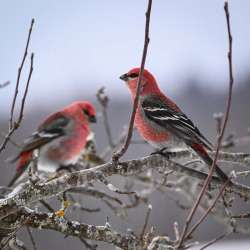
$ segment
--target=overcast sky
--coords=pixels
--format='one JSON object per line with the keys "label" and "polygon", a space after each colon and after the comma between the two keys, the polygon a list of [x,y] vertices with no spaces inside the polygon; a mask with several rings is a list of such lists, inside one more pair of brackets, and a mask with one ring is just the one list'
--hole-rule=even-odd
{"label": "overcast sky", "polygon": [[[35,52],[34,72],[32,79],[28,102],[30,108],[41,101],[48,105],[69,96],[82,92],[83,99],[87,96],[94,95],[98,86],[107,85],[110,95],[119,94],[128,95],[127,90],[118,77],[131,68],[140,64],[143,42],[145,19],[144,15],[147,3],[145,0],[128,0],[124,1],[110,0],[101,1],[93,0],[76,0],[72,1],[64,0],[57,1],[45,0],[34,1],[22,0],[0,1],[0,35],[1,39],[0,54],[0,83],[10,79],[12,85],[0,91],[0,106],[4,108],[9,107],[18,68],[23,53],[31,18],[34,17],[36,21],[29,51]],[[179,89],[184,87],[185,79],[194,76],[202,77],[210,86],[222,89],[227,85],[228,69],[226,54],[228,49],[225,17],[222,0],[156,0],[153,1],[150,34],[151,40],[146,65],[156,76],[164,90],[172,94]],[[250,0],[231,0],[229,3],[234,41],[234,62],[236,79],[244,75],[248,67],[250,56],[250,31],[249,27],[250,19]]]}

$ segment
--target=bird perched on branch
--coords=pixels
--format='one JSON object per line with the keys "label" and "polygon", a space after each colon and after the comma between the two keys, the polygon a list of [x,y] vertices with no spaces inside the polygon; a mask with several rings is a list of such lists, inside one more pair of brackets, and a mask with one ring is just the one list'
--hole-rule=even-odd
{"label": "bird perched on branch", "polygon": [[86,145],[93,134],[89,126],[91,122],[96,122],[96,112],[94,107],[90,102],[84,101],[76,101],[57,112],[51,115],[41,123],[36,132],[33,133],[24,143],[21,150],[17,156],[10,160],[13,162],[18,160],[17,170],[16,174],[9,184],[9,186],[13,185],[26,169],[29,164],[32,160],[34,154],[36,151],[38,156],[37,161],[37,166],[38,170],[48,172],[54,172],[61,167],[65,168],[66,167],[76,163],[84,150]]}
{"label": "bird perched on branch", "polygon": [[[207,165],[212,166],[214,160],[208,155],[207,150],[212,150],[212,144],[205,138],[194,124],[181,110],[172,100],[162,93],[157,83],[155,78],[148,70],[144,69],[142,76],[142,79],[139,92],[139,102],[135,117],[135,124],[141,136],[148,142],[158,149],[158,153],[164,154],[164,152],[169,146],[181,143],[184,143],[195,151]],[[127,73],[120,76],[120,79],[126,82],[131,92],[133,101],[135,99],[140,68],[134,68]],[[228,180],[228,177],[217,165],[215,170],[218,176],[224,181]]]}

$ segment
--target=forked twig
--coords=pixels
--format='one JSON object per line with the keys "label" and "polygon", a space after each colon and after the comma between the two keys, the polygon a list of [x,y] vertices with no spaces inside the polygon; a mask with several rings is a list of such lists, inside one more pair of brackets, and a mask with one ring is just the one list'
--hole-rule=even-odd
{"label": "forked twig", "polygon": [[28,49],[30,41],[32,31],[35,20],[33,19],[32,18],[31,23],[29,30],[28,36],[24,53],[20,67],[18,69],[18,73],[17,78],[15,91],[11,108],[10,118],[9,123],[9,129],[10,129],[14,126],[13,122],[13,118],[15,106],[18,93],[19,89],[19,85],[22,71],[28,52]]}
{"label": "forked twig", "polygon": [[29,87],[30,81],[33,71],[33,67],[34,53],[31,54],[31,58],[30,67],[28,78],[26,84],[25,90],[22,98],[21,105],[18,118],[16,121],[13,121],[14,117],[14,113],[19,86],[20,80],[21,75],[26,58],[28,53],[28,49],[30,41],[30,39],[34,23],[34,19],[32,19],[30,27],[27,41],[24,54],[23,57],[20,67],[18,69],[18,73],[15,91],[14,97],[13,98],[11,110],[9,122],[9,128],[8,132],[5,136],[3,141],[0,146],[0,153],[5,148],[11,136],[14,132],[17,128],[18,129],[22,121],[23,117],[25,103]]}
{"label": "forked twig", "polygon": [[142,230],[140,237],[140,239],[143,239],[145,233],[149,220],[150,215],[152,210],[152,206],[150,203],[148,206],[146,215],[144,224]]}

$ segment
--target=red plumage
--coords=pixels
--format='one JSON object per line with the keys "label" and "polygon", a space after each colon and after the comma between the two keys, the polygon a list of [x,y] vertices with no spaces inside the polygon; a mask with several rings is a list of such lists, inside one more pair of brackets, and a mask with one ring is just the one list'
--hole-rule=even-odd
{"label": "red plumage", "polygon": [[[212,158],[208,155],[207,150],[211,150],[212,147],[210,142],[203,136],[199,130],[193,123],[170,98],[163,94],[158,85],[155,78],[148,70],[144,69],[141,82],[139,102],[135,118],[135,125],[143,138],[154,146],[159,149],[168,148],[171,144],[184,143],[193,149],[203,160],[207,164],[211,166],[213,162]],[[119,78],[126,82],[131,92],[133,101],[134,100],[136,93],[138,79],[140,68],[134,68]],[[216,172],[221,179],[228,180],[227,175],[216,165]]]}
{"label": "red plumage", "polygon": [[91,122],[95,122],[96,111],[93,105],[86,101],[78,101],[69,105],[63,109],[51,115],[42,122],[35,133],[34,133],[25,141],[23,146],[17,157],[14,158],[13,161],[18,160],[17,170],[17,174],[11,182],[11,186],[17,178],[22,174],[32,159],[34,151],[38,150],[38,170],[53,172],[60,167],[76,163],[84,150],[87,140],[87,139],[91,132],[89,124]]}

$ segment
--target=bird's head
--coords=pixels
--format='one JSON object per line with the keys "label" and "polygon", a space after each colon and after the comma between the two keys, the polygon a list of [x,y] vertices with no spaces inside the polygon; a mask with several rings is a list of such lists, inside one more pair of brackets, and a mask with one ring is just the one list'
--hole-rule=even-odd
{"label": "bird's head", "polygon": [[[141,96],[145,95],[159,91],[159,89],[155,78],[154,77],[148,70],[144,69],[142,76],[142,78],[140,88],[140,94]],[[125,81],[129,88],[133,96],[134,97],[135,97],[137,86],[140,70],[140,68],[134,68],[129,71],[129,72],[122,75],[120,77],[121,80]]]}
{"label": "bird's head", "polygon": [[86,101],[80,101],[79,104],[78,104],[81,110],[89,122],[94,123],[96,123],[97,119],[96,118],[96,111],[94,107],[90,102]]}
{"label": "bird's head", "polygon": [[96,121],[96,112],[94,107],[90,102],[86,101],[75,101],[64,109],[64,111],[68,113],[68,115],[76,117],[81,120],[83,119],[91,123],[95,123]]}

